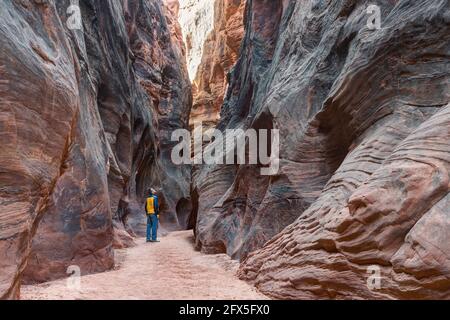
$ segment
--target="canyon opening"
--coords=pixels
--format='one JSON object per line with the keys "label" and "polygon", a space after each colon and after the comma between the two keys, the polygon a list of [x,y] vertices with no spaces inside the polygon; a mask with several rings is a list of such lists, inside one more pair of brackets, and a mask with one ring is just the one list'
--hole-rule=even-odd
{"label": "canyon opening", "polygon": [[177,316],[199,313],[206,316],[275,314],[274,300],[346,299],[371,300],[450,299],[450,3],[446,0],[350,0],[328,1],[306,0],[48,0],[44,1],[4,0],[0,4],[0,299],[25,300],[69,299],[260,300],[251,303],[226,305],[218,309],[199,304],[173,302]]}

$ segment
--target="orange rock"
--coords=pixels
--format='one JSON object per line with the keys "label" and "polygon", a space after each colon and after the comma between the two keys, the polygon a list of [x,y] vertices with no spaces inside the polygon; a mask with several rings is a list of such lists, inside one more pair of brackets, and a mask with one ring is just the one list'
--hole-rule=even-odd
{"label": "orange rock", "polygon": [[[243,19],[245,4],[244,0],[235,1],[229,0],[215,0],[214,4],[214,17],[212,29],[204,40],[200,63],[195,72],[195,76],[193,80],[193,107],[191,113],[190,120],[191,128],[197,123],[202,122],[205,129],[212,127],[216,124],[220,118],[220,111],[227,86],[227,75],[238,59],[241,42],[244,34]],[[190,30],[186,27],[186,33]]]}
{"label": "orange rock", "polygon": [[157,189],[162,200],[162,223],[169,229],[185,229],[189,212],[190,168],[170,166],[170,131],[179,128],[187,128],[192,100],[179,27],[173,14],[176,6],[165,9],[160,1],[146,0],[119,2],[80,1],[83,31],[67,29],[66,2],[50,0],[21,3],[0,2],[0,99],[0,172],[0,298],[18,298],[20,282],[39,282],[67,276],[67,266],[77,265],[83,274],[105,271],[114,267],[114,247],[132,245],[132,234],[143,234],[146,221],[142,206],[146,190],[151,186]]}
{"label": "orange rock", "polygon": [[[223,130],[231,128],[280,129],[280,170],[275,176],[261,177],[258,165],[220,165],[198,166],[194,171],[192,193],[197,211],[196,244],[204,253],[227,253],[242,262],[238,276],[253,283],[265,294],[278,299],[450,299],[449,185],[450,157],[449,33],[446,21],[449,6],[444,2],[403,2],[399,7],[394,0],[382,3],[382,30],[369,30],[364,15],[370,1],[262,1],[248,1],[245,13],[245,34],[239,59],[232,71],[218,127]],[[381,279],[379,287],[371,282],[374,271]]]}

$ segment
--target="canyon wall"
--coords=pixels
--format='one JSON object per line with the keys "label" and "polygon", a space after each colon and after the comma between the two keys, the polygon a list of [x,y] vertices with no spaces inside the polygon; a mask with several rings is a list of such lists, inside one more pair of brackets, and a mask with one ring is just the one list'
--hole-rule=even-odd
{"label": "canyon wall", "polygon": [[179,3],[179,11],[178,20],[180,24],[186,49],[186,57],[189,76],[192,81],[195,77],[202,58],[205,40],[213,29],[214,25],[214,6],[215,0],[210,1],[188,0],[170,0]]}
{"label": "canyon wall", "polygon": [[[0,130],[1,142],[0,165],[0,298],[15,298],[19,296],[21,279],[28,282],[43,281],[65,276],[68,265],[80,266],[82,274],[104,271],[114,266],[114,246],[121,247],[132,244],[132,233],[142,233],[145,222],[142,200],[148,186],[156,187],[163,201],[163,225],[168,229],[185,228],[190,211],[189,194],[190,167],[172,167],[167,159],[171,150],[170,131],[179,128],[186,128],[192,100],[179,27],[170,7],[165,8],[158,0],[115,1],[111,0],[52,1],[6,0],[0,3]],[[77,8],[81,9],[81,30],[76,27]]]}
{"label": "canyon wall", "polygon": [[192,130],[196,124],[202,123],[204,131],[217,125],[220,118],[220,111],[228,82],[227,75],[238,59],[240,47],[244,32],[243,19],[245,0],[215,0],[209,1],[187,0],[180,0],[179,18],[185,44],[187,48],[187,61],[190,77],[192,81],[193,104],[190,117],[190,125]]}
{"label": "canyon wall", "polygon": [[[450,134],[450,59],[450,17],[448,0],[413,0],[340,1],[248,0],[245,12],[245,36],[238,61],[231,74],[218,128],[222,130],[235,128],[278,129],[280,134],[280,157],[278,174],[262,177],[259,165],[203,165],[194,171],[192,197],[197,214],[195,233],[197,247],[207,253],[224,252],[243,261],[238,276],[253,283],[264,293],[275,298],[450,298],[450,208],[449,204]],[[381,12],[381,29],[371,29],[367,7],[377,4]],[[380,280],[379,286],[370,285],[372,271]]]}
{"label": "canyon wall", "polygon": [[190,125],[192,129],[197,123],[202,123],[204,131],[218,124],[222,104],[228,82],[227,75],[238,59],[240,47],[244,33],[243,16],[245,5],[245,0],[214,0],[214,20],[213,28],[204,41],[203,50],[200,64],[197,69],[192,83],[193,97],[193,104],[190,117]]}

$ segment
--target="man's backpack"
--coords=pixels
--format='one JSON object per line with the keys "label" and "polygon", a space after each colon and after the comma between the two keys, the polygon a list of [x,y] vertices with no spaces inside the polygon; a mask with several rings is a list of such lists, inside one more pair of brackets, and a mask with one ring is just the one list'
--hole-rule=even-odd
{"label": "man's backpack", "polygon": [[155,200],[156,199],[152,196],[150,197],[148,197],[146,201],[146,211],[148,215],[151,215],[156,213]]}

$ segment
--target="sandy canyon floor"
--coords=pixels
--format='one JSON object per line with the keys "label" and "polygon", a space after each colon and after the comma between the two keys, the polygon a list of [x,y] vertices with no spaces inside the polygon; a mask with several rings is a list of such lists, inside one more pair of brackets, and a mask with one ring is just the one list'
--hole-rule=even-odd
{"label": "sandy canyon floor", "polygon": [[235,276],[238,266],[238,262],[231,260],[227,255],[205,255],[194,250],[192,231],[183,231],[181,232],[173,232],[162,238],[160,243],[145,243],[145,239],[138,239],[136,247],[116,251],[116,269],[111,271],[97,274],[82,276],[79,289],[71,289],[66,279],[35,285],[22,286],[21,293],[21,299],[34,299],[38,300],[53,299],[85,299],[89,300],[108,299],[201,299],[268,299],[253,287]]}

